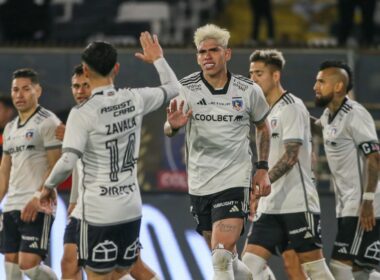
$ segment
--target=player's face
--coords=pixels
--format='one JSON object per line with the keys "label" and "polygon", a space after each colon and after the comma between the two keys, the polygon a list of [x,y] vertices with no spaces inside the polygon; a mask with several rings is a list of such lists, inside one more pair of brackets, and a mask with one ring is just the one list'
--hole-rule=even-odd
{"label": "player's face", "polygon": [[79,104],[86,100],[90,97],[91,93],[91,89],[89,83],[89,79],[84,76],[86,75],[74,75],[72,78],[72,85],[71,87],[73,96],[77,104]]}
{"label": "player's face", "polygon": [[228,49],[219,46],[215,39],[206,39],[200,43],[200,45],[197,51],[197,61],[201,68],[203,72],[206,76],[215,77],[221,74],[226,73],[227,69],[227,61],[229,61],[231,57],[231,50],[227,48]]}
{"label": "player's face", "polygon": [[265,95],[265,96],[270,93],[272,89],[276,86],[274,78],[273,73],[270,68],[265,63],[260,61],[255,61],[257,62],[251,62],[249,71],[250,77],[251,81],[252,80],[260,86],[263,91]]}
{"label": "player's face", "polygon": [[333,100],[335,83],[333,77],[329,74],[327,70],[321,70],[323,71],[319,71],[317,75],[315,84],[313,89],[314,89],[316,95],[315,98],[315,102],[316,106],[321,107],[325,107]]}
{"label": "player's face", "polygon": [[33,84],[29,78],[17,78],[12,81],[11,95],[14,105],[19,112],[27,112],[36,108],[38,103],[38,99],[41,94],[41,87],[37,84]]}

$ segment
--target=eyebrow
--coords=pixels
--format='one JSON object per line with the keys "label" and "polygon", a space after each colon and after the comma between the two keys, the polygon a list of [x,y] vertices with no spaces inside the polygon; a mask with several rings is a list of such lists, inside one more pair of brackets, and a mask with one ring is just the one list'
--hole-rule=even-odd
{"label": "eyebrow", "polygon": [[220,50],[220,47],[213,47],[215,48],[203,49],[199,49],[198,52],[199,54],[203,54],[207,52],[208,51],[215,52]]}

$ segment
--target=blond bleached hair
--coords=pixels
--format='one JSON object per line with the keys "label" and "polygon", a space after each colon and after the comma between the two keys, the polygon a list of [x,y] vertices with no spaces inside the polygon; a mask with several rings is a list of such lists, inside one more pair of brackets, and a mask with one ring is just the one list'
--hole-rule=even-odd
{"label": "blond bleached hair", "polygon": [[196,46],[197,50],[198,49],[202,41],[209,39],[214,39],[217,43],[219,45],[224,48],[227,48],[229,39],[230,39],[230,32],[226,29],[225,29],[213,24],[207,24],[201,27],[200,27],[195,31],[194,36],[194,42]]}

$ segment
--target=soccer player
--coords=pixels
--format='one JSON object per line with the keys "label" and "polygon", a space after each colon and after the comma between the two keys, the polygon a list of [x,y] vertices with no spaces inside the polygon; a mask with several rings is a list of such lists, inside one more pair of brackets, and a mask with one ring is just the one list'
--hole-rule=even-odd
{"label": "soccer player", "polygon": [[[289,279],[300,280],[306,279],[306,276],[302,268],[297,255],[295,251],[291,248],[287,248],[282,252],[282,256],[284,263],[284,267],[286,272]],[[265,95],[267,95],[265,91],[271,92],[275,86],[273,78],[273,70],[269,64],[263,67],[264,72],[259,74],[254,72],[255,66],[257,66],[253,60],[253,55],[250,56],[249,75],[251,80],[256,82],[263,90]],[[255,213],[257,209],[259,197],[257,198],[253,195],[251,200],[258,200],[251,204],[251,213]],[[272,273],[268,265],[263,272],[262,271],[263,275]],[[272,53],[277,55],[277,51]],[[278,53],[279,55],[283,54]]]}
{"label": "soccer player", "polygon": [[3,136],[3,155],[0,168],[0,201],[7,193],[7,197],[4,207],[3,221],[4,225],[4,240],[5,268],[7,279],[17,280],[22,278],[21,270],[31,279],[58,279],[51,269],[42,263],[47,253],[50,231],[53,221],[53,216],[42,211],[39,201],[40,190],[44,181],[61,154],[61,142],[55,138],[55,130],[60,121],[51,111],[39,106],[38,100],[42,93],[42,89],[39,82],[38,74],[33,69],[18,69],[13,74],[11,93],[13,103],[18,113],[17,117],[6,126]]}
{"label": "soccer player", "polygon": [[359,103],[350,99],[347,94],[353,87],[351,67],[340,61],[325,61],[320,67],[314,88],[316,94],[315,101],[316,105],[325,108],[320,120],[323,132],[324,146],[333,182],[336,198],[336,212],[338,224],[338,230],[334,245],[330,267],[336,279],[368,279],[370,271],[379,264],[379,256],[378,252],[380,228],[380,191],[377,187],[379,166],[379,145],[374,120],[366,109]]}
{"label": "soccer player", "polygon": [[[73,168],[72,187],[70,197],[70,201],[68,209],[68,213],[69,217],[64,236],[64,253],[61,260],[62,279],[73,279],[78,280],[82,279],[81,270],[78,261],[77,245],[78,233],[77,229],[79,221],[80,214],[78,211],[74,211],[78,198],[78,180],[77,169]],[[80,104],[88,99],[91,95],[89,80],[84,74],[82,65],[77,65],[74,70],[71,80],[71,88],[74,99],[77,104]],[[60,124],[56,130],[56,137],[61,140],[63,140],[65,129],[65,124]]]}
{"label": "soccer player", "polygon": [[[78,233],[77,229],[80,222],[81,205],[76,209],[77,202],[81,203],[81,199],[78,200],[79,190],[78,184],[80,183],[79,181],[77,168],[74,168],[72,175],[72,184],[68,211],[69,219],[65,230],[64,239],[64,253],[61,261],[62,279],[73,279],[78,280],[82,279],[80,267],[78,262],[77,245]],[[73,96],[76,103],[80,104],[88,99],[91,95],[91,90],[88,78],[83,74],[83,67],[81,64],[74,67],[74,69],[71,81],[71,87]],[[139,257],[133,267],[132,266],[131,275],[137,280],[154,280],[158,279],[154,272],[141,259],[139,254]],[[56,137],[60,140],[64,140],[65,124],[60,124],[56,130]]]}
{"label": "soccer player", "polygon": [[[267,101],[271,108],[268,120],[271,126],[271,141],[269,157],[269,177],[272,184],[272,191],[268,196],[260,198],[256,215],[251,233],[248,238],[248,243],[242,260],[250,269],[255,278],[259,280],[264,279],[263,274],[267,260],[278,250],[283,251],[289,247],[295,250],[305,272],[311,279],[334,279],[326,264],[321,248],[320,225],[320,210],[318,194],[312,179],[312,171],[311,164],[312,160],[310,120],[310,115],[302,101],[297,97],[282,87],[281,82],[281,73],[285,64],[282,53],[276,50],[257,50],[250,57],[251,64],[250,69],[251,77],[262,87]],[[301,272],[301,280],[306,278]]]}
{"label": "soccer player", "polygon": [[[258,187],[257,194],[266,195],[270,193],[270,184],[267,171],[268,166],[267,159],[269,151],[270,129],[266,119],[269,109],[268,105],[260,88],[246,77],[229,73],[227,63],[231,58],[231,49],[227,47],[230,36],[228,31],[212,24],[208,24],[197,29],[194,35],[194,40],[197,50],[197,61],[200,66],[201,70],[182,79],[182,89],[178,100],[173,100],[167,110],[167,120],[164,127],[165,134],[172,137],[181,127],[186,126],[186,152],[188,181],[191,204],[190,209],[197,223],[197,232],[203,235],[212,251],[212,260],[214,271],[214,279],[222,280],[229,279],[250,279],[251,275],[248,269],[237,257],[236,246],[244,227],[244,221],[249,210],[249,196],[251,184]],[[256,140],[259,160],[256,165],[257,171],[252,179],[252,170],[249,131],[253,122],[256,127]]]}
{"label": "soccer player", "polygon": [[153,88],[125,89],[116,90],[112,82],[119,70],[116,50],[111,44],[104,42],[91,42],[82,53],[83,71],[89,79],[92,91],[91,96],[87,101],[72,109],[68,118],[63,145],[63,153],[46,182],[41,197],[42,206],[49,208],[55,199],[54,187],[71,173],[80,157],[83,166],[79,172],[83,187],[80,231],[79,252],[80,258],[84,260],[85,269],[89,279],[108,279],[114,270],[119,273],[128,272],[138,256],[139,248],[139,234],[142,210],[142,203],[137,178],[137,161],[139,149],[142,120],[143,116],[160,107],[179,93],[180,85],[174,73],[163,57],[163,52],[156,36],[152,36],[147,32],[143,32],[139,38],[144,52],[135,55],[146,62],[154,64],[160,76],[161,86]]}

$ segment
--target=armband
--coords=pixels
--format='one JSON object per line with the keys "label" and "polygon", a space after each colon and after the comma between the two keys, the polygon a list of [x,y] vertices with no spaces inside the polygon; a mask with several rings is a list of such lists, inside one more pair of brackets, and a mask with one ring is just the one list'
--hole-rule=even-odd
{"label": "armband", "polygon": [[364,142],[359,145],[359,147],[362,151],[365,154],[363,155],[368,155],[375,152],[379,152],[380,151],[380,147],[378,143]]}
{"label": "armband", "polygon": [[33,194],[33,198],[35,198],[40,199],[41,193],[41,191],[37,191]]}
{"label": "armband", "polygon": [[266,161],[259,161],[255,163],[255,164],[256,169],[263,169],[267,170],[269,169],[268,162]]}

